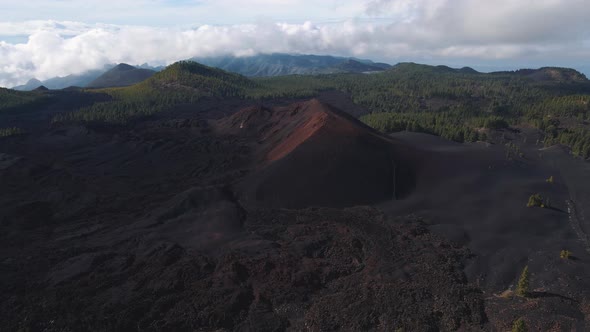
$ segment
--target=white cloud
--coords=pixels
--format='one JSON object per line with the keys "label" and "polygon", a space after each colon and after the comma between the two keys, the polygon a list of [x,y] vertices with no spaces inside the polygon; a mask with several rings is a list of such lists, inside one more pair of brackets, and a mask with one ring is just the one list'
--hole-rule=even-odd
{"label": "white cloud", "polygon": [[525,44],[577,39],[590,37],[590,27],[588,20],[590,9],[587,0],[497,0],[493,1],[485,0],[373,0],[368,3],[366,12],[371,15],[385,15],[402,16],[406,18],[404,24],[407,28],[407,33],[417,29],[426,32],[430,42],[437,40],[441,43],[466,43],[473,44],[496,43],[518,43]]}
{"label": "white cloud", "polygon": [[[348,0],[333,0],[314,3],[308,0],[253,0],[247,1],[213,0],[109,0],[80,2],[69,0],[40,0],[6,4],[0,0],[0,8],[39,7],[37,12],[62,10],[70,16],[90,22],[110,14],[118,20],[129,24],[112,24],[113,20],[102,20],[110,24],[83,23],[70,20],[39,20],[16,22],[0,22],[0,36],[29,36],[27,42],[15,44],[0,41],[0,86],[14,86],[34,77],[42,79],[76,73],[101,67],[106,63],[165,64],[195,56],[211,56],[225,54],[245,55],[274,52],[326,54],[359,56],[394,62],[400,59],[429,62],[454,63],[463,61],[484,65],[497,62],[526,64],[568,65],[586,63],[590,53],[590,26],[585,18],[590,17],[590,7],[585,4],[586,0],[422,0],[372,0],[364,2]],[[201,24],[193,25],[188,22],[214,22],[222,19],[256,23],[227,25]],[[302,21],[298,23],[289,22],[301,16],[311,17],[315,23]],[[174,24],[157,26],[164,16]],[[81,8],[86,10],[75,15]],[[159,20],[150,21],[158,15]]]}

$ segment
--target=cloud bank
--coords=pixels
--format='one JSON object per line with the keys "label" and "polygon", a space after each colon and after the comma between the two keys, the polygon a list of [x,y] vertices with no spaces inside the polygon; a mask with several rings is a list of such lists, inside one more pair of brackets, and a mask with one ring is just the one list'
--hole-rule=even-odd
{"label": "cloud bank", "polygon": [[[37,20],[18,22],[0,22],[0,86],[14,86],[34,77],[42,80],[53,77],[79,73],[113,63],[164,65],[194,56],[241,55],[278,52],[285,53],[326,54],[366,57],[384,61],[410,60],[428,62],[501,63],[568,65],[586,64],[590,58],[590,25],[586,22],[590,14],[590,9],[585,0],[495,0],[370,0],[360,7],[342,3],[332,5],[348,14],[358,10],[357,18],[334,22],[279,23],[270,18],[254,19],[255,23],[226,25],[203,24],[186,28],[112,24],[102,24],[67,21]],[[27,42],[15,44],[1,41],[4,37],[28,35]],[[287,6],[311,5],[309,1],[281,0]],[[231,1],[223,0],[226,6]],[[262,3],[269,0],[255,0]]]}

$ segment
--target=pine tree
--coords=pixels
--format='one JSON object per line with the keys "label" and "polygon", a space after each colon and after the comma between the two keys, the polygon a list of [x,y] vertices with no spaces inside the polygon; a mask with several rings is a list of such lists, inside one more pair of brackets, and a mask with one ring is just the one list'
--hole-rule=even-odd
{"label": "pine tree", "polygon": [[527,330],[526,324],[522,318],[520,318],[514,322],[512,328],[512,332],[526,332]]}
{"label": "pine tree", "polygon": [[560,258],[564,259],[568,259],[570,258],[572,254],[571,251],[567,250],[561,250],[560,254]]}
{"label": "pine tree", "polygon": [[526,297],[528,295],[530,279],[528,268],[528,266],[525,266],[520,276],[517,287],[516,292],[517,295],[522,297]]}
{"label": "pine tree", "polygon": [[528,201],[527,203],[527,207],[544,207],[544,201],[543,197],[539,194],[534,194],[530,196]]}

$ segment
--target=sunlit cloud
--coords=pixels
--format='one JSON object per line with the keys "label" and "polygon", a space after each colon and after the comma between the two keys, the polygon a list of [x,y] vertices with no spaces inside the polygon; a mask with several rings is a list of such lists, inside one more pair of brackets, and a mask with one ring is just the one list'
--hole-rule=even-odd
{"label": "sunlit cloud", "polygon": [[[317,2],[294,0],[214,1],[114,0],[81,2],[68,0],[40,0],[20,4],[13,2],[1,5],[14,10],[16,20],[22,15],[22,21],[0,22],[0,86],[14,86],[34,77],[42,80],[57,76],[80,73],[114,63],[164,65],[187,58],[233,54],[239,56],[273,52],[357,56],[392,62],[406,60],[447,63],[464,61],[483,65],[500,61],[505,64],[584,64],[590,55],[590,26],[587,22],[590,10],[584,0],[500,0],[492,2],[481,0],[407,0],[335,1]],[[29,14],[24,10],[36,4],[39,10],[28,13],[49,13],[51,20]]]}

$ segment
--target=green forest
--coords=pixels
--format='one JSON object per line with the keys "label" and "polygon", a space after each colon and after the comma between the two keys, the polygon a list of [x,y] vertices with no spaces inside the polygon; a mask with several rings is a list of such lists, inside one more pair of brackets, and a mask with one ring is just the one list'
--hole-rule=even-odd
{"label": "green forest", "polygon": [[[514,72],[479,73],[469,68],[453,69],[448,67],[401,63],[384,72],[371,74],[298,75],[252,79],[189,61],[183,61],[174,64],[145,81],[132,87],[87,90],[87,93],[110,94],[112,101],[100,102],[73,112],[59,114],[53,118],[54,123],[83,122],[101,122],[121,124],[183,104],[195,103],[204,98],[235,98],[251,100],[278,98],[309,98],[327,90],[337,90],[349,94],[354,102],[366,108],[371,113],[361,117],[362,121],[379,130],[388,133],[405,130],[435,134],[459,142],[486,140],[486,129],[499,129],[526,124],[544,131],[546,145],[560,143],[571,147],[574,154],[584,158],[590,157],[590,133],[587,128],[590,117],[590,84],[584,76],[570,69],[558,68],[542,68],[538,70],[522,70]],[[37,95],[0,90],[0,110],[36,101]]]}
{"label": "green forest", "polygon": [[24,92],[12,90],[10,89],[0,88],[0,112],[4,111],[17,110],[21,110],[27,108],[38,106],[42,104],[48,100],[48,97],[47,97],[41,93],[35,92]]}
{"label": "green forest", "polygon": [[585,158],[590,157],[590,132],[587,125],[590,120],[590,83],[580,74],[570,69],[556,68],[543,68],[536,71],[526,70],[488,74],[480,73],[468,68],[454,69],[443,66],[432,66],[402,63],[385,72],[377,74],[345,74],[310,76],[291,76],[256,80],[277,96],[313,95],[324,89],[334,89],[349,93],[354,102],[367,108],[371,113],[362,117],[362,121],[383,132],[389,133],[403,130],[430,133],[458,142],[485,141],[487,137],[484,129],[500,129],[518,125],[531,125],[545,132],[545,145],[560,143],[571,147],[573,154]]}

